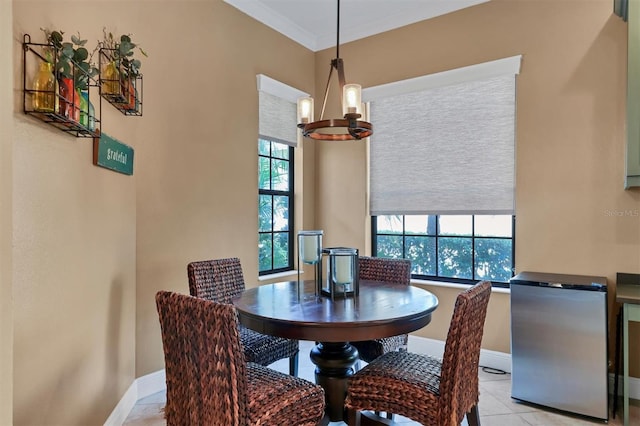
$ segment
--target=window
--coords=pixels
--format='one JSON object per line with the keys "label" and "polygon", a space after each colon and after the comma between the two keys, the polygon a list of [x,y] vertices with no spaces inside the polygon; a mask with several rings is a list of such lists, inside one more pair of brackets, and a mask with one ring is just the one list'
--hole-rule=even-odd
{"label": "window", "polygon": [[258,243],[259,275],[264,275],[291,270],[293,269],[294,233],[294,149],[297,145],[298,132],[296,125],[297,118],[296,105],[297,99],[307,94],[275,80],[263,74],[258,74],[257,81],[259,108],[258,165],[258,195],[259,199],[258,222]]}
{"label": "window", "polygon": [[502,283],[506,284],[513,275],[514,259],[514,235],[515,217],[510,215],[385,215],[372,218],[373,251],[375,256],[391,258],[406,258],[412,260],[412,276],[416,278],[468,283],[486,279],[496,284]]}
{"label": "window", "polygon": [[413,274],[418,277],[468,282],[483,279],[506,283],[512,275],[513,265],[514,230],[516,78],[520,68],[520,55],[370,88],[363,90],[363,99],[369,103],[371,120],[377,128],[370,140],[369,182],[370,186],[370,213],[373,218],[373,253],[384,257],[405,257],[413,260]]}
{"label": "window", "polygon": [[293,268],[293,204],[293,147],[263,139],[259,139],[259,274],[263,274],[289,270]]}

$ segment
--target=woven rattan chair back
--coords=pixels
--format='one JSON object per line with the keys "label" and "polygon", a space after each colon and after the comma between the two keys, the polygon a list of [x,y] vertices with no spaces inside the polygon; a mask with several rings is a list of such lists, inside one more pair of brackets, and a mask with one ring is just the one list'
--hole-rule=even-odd
{"label": "woven rattan chair back", "polygon": [[231,305],[160,290],[155,297],[160,321],[165,361],[167,391],[166,396],[165,418],[168,426],[247,426],[251,425],[278,426],[283,425],[316,426],[324,414],[325,400],[323,388],[300,378],[290,376],[252,362],[245,361],[235,308]]}
{"label": "woven rattan chair back", "polygon": [[441,402],[442,418],[447,419],[451,418],[462,419],[469,410],[478,403],[479,391],[478,377],[479,359],[487,308],[491,292],[491,282],[483,281],[461,293],[457,297],[452,318],[447,336],[442,364],[440,388],[439,390]]}
{"label": "woven rattan chair back", "polygon": [[[187,270],[190,294],[195,297],[220,303],[231,304],[233,297],[245,290],[245,284],[241,264],[239,258],[226,258],[191,262],[187,266]],[[298,371],[299,344],[297,340],[267,335],[240,326],[240,335],[244,350],[245,357],[248,362],[255,362],[265,366],[284,358],[289,358],[290,375],[296,376]]]}
{"label": "woven rattan chair back", "polygon": [[168,425],[247,425],[248,421],[246,366],[240,341],[235,310],[231,305],[218,304],[209,301],[175,293],[161,291],[155,296],[160,321],[165,359],[165,365],[167,388],[165,414]]}
{"label": "woven rattan chair back", "polygon": [[231,303],[232,298],[245,290],[245,284],[241,264],[239,258],[226,258],[221,259],[198,261],[189,263],[187,267],[190,293],[193,296],[222,303]]}
{"label": "woven rattan chair back", "polygon": [[[410,285],[411,273],[411,261],[407,259],[394,259],[362,256],[359,259],[359,279],[399,283],[407,285]],[[369,362],[385,353],[393,351],[406,349],[408,341],[408,334],[388,337],[364,341],[355,341],[351,343],[358,349],[360,355],[360,359]]]}
{"label": "woven rattan chair back", "polygon": [[362,280],[369,280],[390,282],[394,282],[409,285],[411,277],[411,261],[407,259],[394,259],[374,257],[359,256],[359,278]]}

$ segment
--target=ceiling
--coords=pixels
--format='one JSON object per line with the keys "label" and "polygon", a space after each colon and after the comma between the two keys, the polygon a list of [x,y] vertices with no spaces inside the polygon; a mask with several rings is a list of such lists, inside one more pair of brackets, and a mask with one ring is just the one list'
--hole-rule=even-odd
{"label": "ceiling", "polygon": [[[316,51],[336,45],[337,0],[223,0],[227,3],[311,50]],[[490,0],[342,0],[340,8],[340,44],[377,34],[488,1]]]}

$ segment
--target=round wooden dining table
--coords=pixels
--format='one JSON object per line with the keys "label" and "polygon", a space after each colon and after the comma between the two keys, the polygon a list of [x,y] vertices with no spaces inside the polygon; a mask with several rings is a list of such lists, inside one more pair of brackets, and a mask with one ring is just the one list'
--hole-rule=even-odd
{"label": "round wooden dining table", "polygon": [[425,326],[431,321],[431,315],[438,305],[438,300],[435,295],[423,289],[402,284],[363,280],[359,284],[359,295],[355,297],[332,298],[317,293],[315,280],[279,282],[248,289],[233,299],[241,324],[260,333],[288,338],[318,342],[309,355],[316,366],[315,375],[316,383],[322,386],[325,391],[327,413],[331,422],[344,420],[344,402],[349,378],[354,374],[354,365],[358,359],[358,350],[348,342],[360,341],[409,333]]}

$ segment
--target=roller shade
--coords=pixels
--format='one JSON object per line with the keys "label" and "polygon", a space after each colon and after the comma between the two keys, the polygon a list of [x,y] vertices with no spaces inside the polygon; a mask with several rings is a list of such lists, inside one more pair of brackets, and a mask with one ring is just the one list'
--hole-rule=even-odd
{"label": "roller shade", "polygon": [[370,140],[370,215],[402,214],[407,215],[430,214],[513,214],[515,181],[515,116],[516,76],[520,67],[519,56],[363,90],[363,98],[370,102],[371,120],[376,129]]}
{"label": "roller shade", "polygon": [[296,147],[297,143],[298,133],[296,125],[297,115],[297,99],[308,94],[271,78],[260,73],[257,77],[257,83],[259,94],[259,136],[260,138],[282,143]]}

